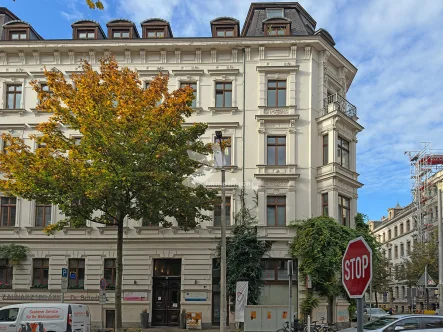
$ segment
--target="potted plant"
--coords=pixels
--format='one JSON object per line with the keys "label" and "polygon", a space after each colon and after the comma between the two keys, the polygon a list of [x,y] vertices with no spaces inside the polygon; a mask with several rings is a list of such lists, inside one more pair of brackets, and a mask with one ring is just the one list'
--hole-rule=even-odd
{"label": "potted plant", "polygon": [[143,329],[145,329],[149,327],[149,314],[146,308],[144,309],[143,309],[140,315],[141,323]]}

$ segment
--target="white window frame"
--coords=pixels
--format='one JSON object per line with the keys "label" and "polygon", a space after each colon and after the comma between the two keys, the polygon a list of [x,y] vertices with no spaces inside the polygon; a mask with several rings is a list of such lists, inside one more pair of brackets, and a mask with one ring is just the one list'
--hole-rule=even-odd
{"label": "white window frame", "polygon": [[[277,18],[284,18],[284,8],[267,8],[266,11],[266,19]],[[281,12],[281,16],[269,16],[269,12],[272,11],[277,11],[277,10]]]}

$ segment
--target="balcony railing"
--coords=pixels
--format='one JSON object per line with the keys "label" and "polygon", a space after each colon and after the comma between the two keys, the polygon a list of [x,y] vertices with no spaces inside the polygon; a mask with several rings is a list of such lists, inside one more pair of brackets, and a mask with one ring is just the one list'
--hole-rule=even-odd
{"label": "balcony railing", "polygon": [[357,110],[356,106],[347,101],[347,100],[337,93],[328,96],[324,100],[324,106],[322,114],[323,115],[327,114],[334,111],[339,111],[345,114],[349,117],[353,119],[357,117]]}

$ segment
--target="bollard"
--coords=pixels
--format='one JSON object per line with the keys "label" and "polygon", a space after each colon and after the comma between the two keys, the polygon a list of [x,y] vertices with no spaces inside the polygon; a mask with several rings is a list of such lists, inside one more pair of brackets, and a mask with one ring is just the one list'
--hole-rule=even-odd
{"label": "bollard", "polygon": [[308,315],[307,320],[307,331],[310,332],[311,332],[311,328],[310,323],[311,322],[310,319],[310,315]]}

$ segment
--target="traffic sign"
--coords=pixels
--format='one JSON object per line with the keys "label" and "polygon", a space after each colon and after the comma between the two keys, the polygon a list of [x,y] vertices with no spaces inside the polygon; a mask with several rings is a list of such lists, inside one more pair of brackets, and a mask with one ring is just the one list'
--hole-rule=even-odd
{"label": "traffic sign", "polygon": [[75,272],[71,272],[70,275],[70,279],[76,279],[76,273]]}
{"label": "traffic sign", "polygon": [[61,293],[65,293],[67,292],[68,284],[68,279],[66,278],[62,278],[61,283]]}
{"label": "traffic sign", "polygon": [[62,268],[62,277],[67,278],[68,276],[68,269],[66,268]]}
{"label": "traffic sign", "polygon": [[103,278],[101,278],[100,281],[100,290],[105,290],[107,285],[107,281]]}
{"label": "traffic sign", "polygon": [[107,303],[106,292],[107,291],[101,290],[100,289],[99,296],[99,304],[101,304],[102,305]]}
{"label": "traffic sign", "polygon": [[362,298],[372,278],[372,251],[362,236],[349,242],[342,260],[342,282],[350,298]]}

